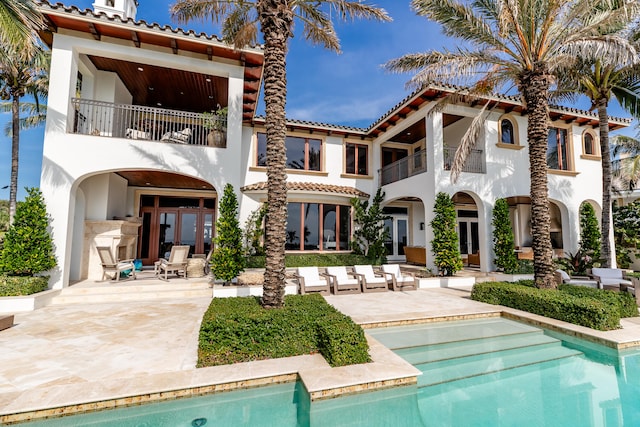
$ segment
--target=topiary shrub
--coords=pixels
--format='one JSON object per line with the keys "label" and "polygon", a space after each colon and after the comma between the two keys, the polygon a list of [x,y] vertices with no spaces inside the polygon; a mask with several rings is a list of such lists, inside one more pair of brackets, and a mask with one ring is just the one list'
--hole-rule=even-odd
{"label": "topiary shrub", "polygon": [[356,324],[348,317],[336,312],[335,314],[326,316],[317,322],[317,344],[320,352],[326,360],[332,367],[369,362],[370,358],[368,352],[369,348],[362,328]]}
{"label": "topiary shrub", "polygon": [[508,274],[514,274],[518,269],[518,261],[515,254],[514,235],[512,226],[509,215],[509,207],[506,199],[498,199],[493,210],[493,217],[492,221],[493,227],[493,239],[495,258],[495,264],[497,268]]}
{"label": "topiary shrub", "polygon": [[450,196],[445,193],[441,192],[437,195],[434,207],[434,217],[430,224],[433,230],[434,237],[431,243],[432,251],[434,254],[435,263],[441,275],[451,276],[463,268],[463,265],[459,249],[458,237],[455,230],[456,224],[456,216],[455,207]]}
{"label": "topiary shrub", "polygon": [[630,317],[637,317],[639,314],[635,298],[628,292],[620,292],[609,290],[604,290],[566,284],[564,284],[559,286],[559,290],[575,296],[588,297],[594,298],[606,303],[607,304],[619,307],[621,318]]}
{"label": "topiary shrub", "polygon": [[583,202],[580,207],[579,213],[580,219],[580,240],[579,245],[581,250],[583,251],[594,260],[598,260],[600,256],[601,246],[601,233],[595,211],[592,205],[587,202]]}
{"label": "topiary shrub", "polygon": [[473,300],[510,307],[551,318],[599,330],[612,330],[620,327],[620,308],[618,304],[607,303],[592,297],[575,296],[565,292],[560,292],[554,289],[541,289],[505,282],[486,282],[475,284],[471,294]]}
{"label": "topiary shrub", "polygon": [[52,240],[48,230],[49,218],[42,194],[38,188],[27,188],[27,196],[24,202],[18,205],[13,223],[6,234],[0,258],[0,272],[13,276],[32,276],[39,273],[50,270],[56,266],[56,261],[53,251]]}
{"label": "topiary shrub", "polygon": [[220,215],[216,223],[216,229],[215,248],[211,258],[211,271],[215,278],[220,279],[228,283],[240,273],[245,267],[245,259],[242,241],[242,232],[239,225],[238,216],[238,203],[232,184],[227,184],[224,189],[223,197],[220,202]]}
{"label": "topiary shrub", "polygon": [[353,251],[357,254],[365,255],[371,264],[381,264],[386,263],[387,250],[385,245],[385,241],[388,237],[389,233],[384,226],[384,220],[391,218],[384,214],[380,205],[384,198],[384,194],[379,187],[370,206],[368,200],[362,201],[357,198],[352,198],[351,203],[353,210],[353,219],[354,225],[352,245]]}

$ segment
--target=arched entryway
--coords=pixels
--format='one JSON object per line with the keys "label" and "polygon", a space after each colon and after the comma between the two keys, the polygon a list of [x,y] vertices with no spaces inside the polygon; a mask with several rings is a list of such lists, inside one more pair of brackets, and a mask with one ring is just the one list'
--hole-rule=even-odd
{"label": "arched entryway", "polygon": [[478,209],[476,202],[470,194],[463,192],[457,192],[452,198],[456,210],[457,222],[457,229],[459,244],[459,249],[465,264],[470,265],[472,261],[473,264],[479,267],[480,235],[480,227]]}

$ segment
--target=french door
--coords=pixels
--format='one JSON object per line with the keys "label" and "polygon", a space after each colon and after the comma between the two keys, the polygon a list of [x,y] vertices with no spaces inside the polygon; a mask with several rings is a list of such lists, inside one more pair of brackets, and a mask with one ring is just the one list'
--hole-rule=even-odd
{"label": "french door", "polygon": [[[154,201],[153,206],[143,206],[141,209],[142,223],[139,250],[139,256],[145,265],[149,265],[160,258],[167,257],[174,245],[190,245],[190,254],[206,254],[211,250],[214,225],[214,199],[195,199],[173,198],[182,200],[167,201],[168,197],[159,197]],[[168,207],[162,205],[172,205],[177,205]]]}
{"label": "french door", "polygon": [[477,253],[479,249],[478,219],[464,218],[458,218],[458,232],[460,249],[461,255],[465,255]]}
{"label": "french door", "polygon": [[385,220],[384,226],[387,231],[387,239],[385,240],[385,244],[387,251],[387,259],[390,261],[405,261],[404,246],[408,245],[408,217],[405,215],[390,215],[389,219]]}

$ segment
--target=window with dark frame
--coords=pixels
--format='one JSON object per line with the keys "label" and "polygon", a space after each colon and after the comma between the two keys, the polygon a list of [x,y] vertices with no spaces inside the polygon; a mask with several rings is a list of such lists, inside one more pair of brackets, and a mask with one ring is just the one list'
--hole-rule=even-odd
{"label": "window with dark frame", "polygon": [[[298,170],[321,171],[321,159],[322,143],[321,139],[300,137],[287,136],[285,141],[286,151],[286,168]],[[257,152],[256,165],[265,167],[267,166],[266,157],[266,133],[257,133]]]}
{"label": "window with dark frame", "polygon": [[345,148],[346,162],[345,173],[361,175],[368,175],[368,146],[363,144],[347,143]]}
{"label": "window with dark frame", "polygon": [[594,155],[596,154],[594,148],[594,139],[592,135],[588,132],[585,132],[583,136],[584,146],[584,154],[589,155]]}
{"label": "window with dark frame", "polygon": [[513,123],[508,119],[502,119],[500,124],[501,128],[501,143],[506,144],[511,144],[511,145],[515,144],[514,129]]}
{"label": "window with dark frame", "polygon": [[351,236],[351,207],[346,205],[289,202],[287,206],[287,225],[285,250],[319,250],[323,251],[332,250],[348,250]]}
{"label": "window with dark frame", "polygon": [[547,157],[547,164],[549,169],[564,170],[570,170],[567,141],[567,130],[553,127],[550,127],[548,136]]}

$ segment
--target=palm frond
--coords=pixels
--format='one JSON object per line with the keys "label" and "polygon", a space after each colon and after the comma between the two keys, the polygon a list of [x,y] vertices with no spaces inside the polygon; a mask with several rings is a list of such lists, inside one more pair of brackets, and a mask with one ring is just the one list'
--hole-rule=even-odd
{"label": "palm frond", "polygon": [[36,43],[37,39],[35,32],[36,30],[44,27],[44,21],[35,4],[32,0],[0,0],[0,42],[3,44],[10,44],[18,46],[26,45]]}
{"label": "palm frond", "polygon": [[456,151],[451,170],[450,178],[452,183],[456,183],[463,169],[466,162],[473,150],[483,130],[488,115],[490,103],[485,103],[476,116],[462,138]]}
{"label": "palm frond", "polygon": [[340,42],[332,23],[328,16],[319,9],[316,4],[312,4],[307,2],[298,2],[296,5],[296,17],[302,21],[304,29],[304,38],[316,44],[322,45],[325,48],[340,53]]}
{"label": "palm frond", "polygon": [[392,21],[392,19],[388,14],[385,9],[365,3],[361,1],[345,0],[292,0],[291,3],[294,7],[302,4],[306,4],[307,8],[312,7],[318,9],[318,3],[327,4],[331,10],[335,10],[342,21],[347,21],[357,19],[367,19],[388,22]]}

